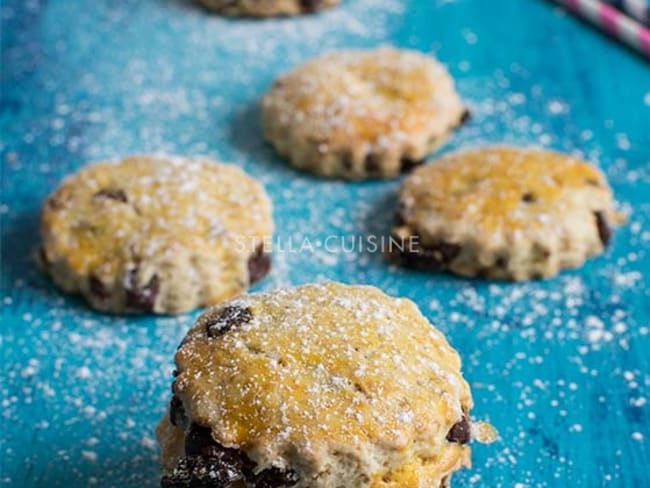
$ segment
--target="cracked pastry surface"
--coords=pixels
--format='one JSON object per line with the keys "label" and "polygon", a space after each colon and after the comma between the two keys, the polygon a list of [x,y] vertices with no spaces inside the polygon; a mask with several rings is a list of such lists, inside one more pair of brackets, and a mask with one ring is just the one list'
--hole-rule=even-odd
{"label": "cracked pastry surface", "polygon": [[41,222],[42,246],[39,260],[57,285],[68,292],[81,294],[96,309],[109,312],[132,312],[177,313],[228,299],[246,290],[249,284],[262,278],[270,269],[270,259],[262,244],[273,232],[271,203],[262,186],[238,168],[208,160],[173,157],[135,156],[116,161],[88,165],[64,180],[44,204]]}
{"label": "cracked pastry surface", "polygon": [[337,5],[340,0],[196,0],[205,7],[224,15],[262,17],[294,15],[308,14]]}
{"label": "cracked pastry surface", "polygon": [[423,162],[424,158],[444,143],[454,129],[466,120],[468,113],[455,90],[453,80],[442,65],[433,58],[414,51],[380,48],[373,50],[336,51],[309,61],[276,80],[262,102],[262,120],[265,138],[295,167],[321,176],[346,179],[389,178],[410,170]]}
{"label": "cracked pastry surface", "polygon": [[604,251],[610,240],[613,225],[623,220],[614,209],[613,196],[602,173],[590,164],[563,154],[544,150],[509,147],[488,147],[449,154],[417,170],[404,181],[399,198],[400,205],[392,236],[404,246],[394,246],[392,256],[397,263],[410,267],[431,270],[448,270],[461,275],[511,280],[526,280],[553,276],[562,269],[578,267],[588,258]]}
{"label": "cracked pastry surface", "polygon": [[156,432],[162,449],[163,487],[213,487],[413,488],[445,486],[453,472],[470,463],[469,438],[489,440],[493,434],[491,427],[468,420],[472,402],[469,387],[461,374],[459,355],[408,299],[393,299],[374,287],[325,283],[244,296],[213,308],[201,316],[181,344],[175,356],[176,368],[170,405]]}

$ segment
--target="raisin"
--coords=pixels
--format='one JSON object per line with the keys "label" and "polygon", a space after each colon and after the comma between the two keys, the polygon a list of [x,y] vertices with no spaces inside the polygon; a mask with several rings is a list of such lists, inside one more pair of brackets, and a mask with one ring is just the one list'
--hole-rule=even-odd
{"label": "raisin", "polygon": [[250,309],[236,306],[227,306],[215,317],[207,321],[206,328],[207,336],[211,338],[222,336],[235,326],[242,325],[248,323],[253,319],[253,315]]}
{"label": "raisin", "polygon": [[447,441],[455,443],[464,444],[468,443],[471,439],[471,426],[468,417],[464,416],[460,421],[453,425],[446,437]]}

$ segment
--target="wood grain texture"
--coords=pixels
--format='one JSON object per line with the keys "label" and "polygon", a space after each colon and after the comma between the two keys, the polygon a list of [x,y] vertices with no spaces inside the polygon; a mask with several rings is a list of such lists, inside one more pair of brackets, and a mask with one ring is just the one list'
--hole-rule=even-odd
{"label": "wood grain texture", "polygon": [[314,17],[263,21],[223,20],[181,0],[49,0],[2,2],[2,110],[0,114],[2,162],[2,295],[0,484],[30,488],[46,486],[154,487],[158,482],[157,452],[152,431],[168,400],[174,349],[198,312],[179,317],[111,317],[93,313],[77,298],[62,295],[37,270],[30,256],[38,244],[38,218],[41,202],[63,176],[89,161],[142,152],[203,154],[238,164],[264,182],[273,199],[279,240],[308,238],[312,244],[328,236],[384,234],[390,226],[399,181],[350,184],[323,181],[292,171],[261,141],[257,101],[277,75],[300,61],[332,48],[392,44],[435,54],[449,66],[474,117],[443,150],[489,143],[537,144],[582,155],[603,167],[623,208],[630,214],[628,223],[616,232],[610,251],[581,268],[548,281],[517,285],[481,282],[393,269],[380,254],[363,250],[356,253],[277,249],[272,274],[258,289],[329,279],[378,285],[388,293],[411,297],[460,351],[475,397],[474,416],[491,421],[502,435],[496,444],[474,448],[474,467],[456,476],[455,486],[542,487],[649,486],[650,298],[648,283],[650,236],[650,68],[643,59],[545,1],[423,0],[348,0],[340,7]]}

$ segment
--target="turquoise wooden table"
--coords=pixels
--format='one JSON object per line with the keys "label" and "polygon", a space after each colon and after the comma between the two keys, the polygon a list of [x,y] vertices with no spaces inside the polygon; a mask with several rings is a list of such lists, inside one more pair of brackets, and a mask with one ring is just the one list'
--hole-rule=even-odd
{"label": "turquoise wooden table", "polygon": [[474,447],[474,467],[455,476],[456,486],[507,487],[650,487],[650,275],[650,64],[542,0],[422,0],[347,0],[341,7],[313,17],[264,21],[224,20],[181,0],[4,0],[2,4],[2,202],[2,326],[0,396],[0,484],[18,487],[155,487],[158,482],[158,454],[153,431],[168,399],[174,349],[198,312],[178,317],[110,317],[91,312],[81,300],[61,294],[35,267],[30,255],[38,243],[38,215],[42,201],[63,176],[87,162],[131,153],[158,152],[210,156],[238,164],[264,182],[274,201],[278,240],[307,238],[315,242],[327,235],[384,234],[388,229],[399,181],[360,183],[326,182],[289,170],[261,140],[257,101],[277,74],[314,55],[338,47],[392,44],[438,55],[458,80],[459,91],[472,107],[473,118],[443,150],[501,142],[541,145],[583,156],[604,168],[629,222],[617,232],[610,250],[581,268],[542,282],[510,285],[392,269],[379,254],[313,251],[276,253],[273,272],[257,289],[328,279],[374,284],[393,294],[411,297],[460,351],[475,397],[475,417],[491,420],[501,434],[497,444]]}

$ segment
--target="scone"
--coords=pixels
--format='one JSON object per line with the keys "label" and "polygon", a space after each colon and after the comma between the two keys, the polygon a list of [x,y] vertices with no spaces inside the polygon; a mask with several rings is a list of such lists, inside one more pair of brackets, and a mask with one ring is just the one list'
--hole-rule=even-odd
{"label": "scone", "polygon": [[204,6],[209,9],[225,15],[238,16],[266,17],[273,16],[295,15],[312,13],[338,4],[340,0],[197,0]]}
{"label": "scone", "polygon": [[488,440],[495,434],[489,425],[469,421],[472,404],[469,386],[461,375],[459,355],[409,300],[392,298],[372,287],[325,283],[241,297],[205,312],[183,340],[175,356],[177,370],[170,407],[156,430],[162,449],[163,475],[162,488],[180,487],[413,488],[444,486],[453,472],[470,463],[470,450],[467,444],[472,437]]}
{"label": "scone", "polygon": [[392,257],[399,263],[408,267],[433,270],[448,270],[464,276],[477,276],[508,280],[526,280],[553,276],[562,269],[580,266],[587,258],[603,252],[610,240],[612,225],[622,219],[614,210],[612,194],[602,173],[588,163],[557,153],[543,150],[506,147],[490,147],[450,154],[416,171],[405,180],[400,195],[400,205],[393,233]]}
{"label": "scone", "polygon": [[58,286],[68,292],[82,294],[95,309],[110,312],[134,312],[179,313],[201,306],[217,303],[245,291],[250,284],[262,278],[270,269],[270,258],[263,245],[273,232],[271,203],[262,186],[238,168],[203,159],[139,156],[118,161],[89,165],[66,179],[44,204],[41,226],[43,243],[40,255],[42,264]]}
{"label": "scone", "polygon": [[322,176],[348,179],[385,178],[393,177],[418,165],[447,139],[451,132],[469,116],[455,89],[453,81],[443,66],[434,59],[414,51],[382,48],[368,51],[357,50],[333,52],[310,61],[278,79],[262,100],[263,127],[266,139],[295,167]]}

